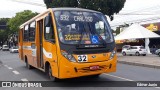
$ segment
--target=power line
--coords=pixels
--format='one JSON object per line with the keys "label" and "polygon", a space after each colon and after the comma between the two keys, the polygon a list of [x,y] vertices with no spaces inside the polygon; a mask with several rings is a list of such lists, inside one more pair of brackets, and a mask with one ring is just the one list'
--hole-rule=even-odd
{"label": "power line", "polygon": [[46,7],[46,5],[44,4],[37,3],[33,2],[29,2],[18,0],[9,0],[9,1],[21,3],[32,5],[37,6]]}
{"label": "power line", "polygon": [[125,23],[129,24],[134,23],[139,23],[151,21],[158,20],[160,19],[160,17],[154,17],[156,18],[151,18],[145,19],[135,20],[123,22],[112,25],[110,26],[112,27],[116,27],[120,25],[123,25]]}
{"label": "power line", "polygon": [[148,14],[150,13],[146,14],[145,13],[137,14],[139,13],[135,14],[137,13],[133,14],[135,13],[131,14],[124,13],[122,14],[115,15],[115,16],[128,15],[160,15],[160,14]]}
{"label": "power line", "polygon": [[155,6],[144,8],[139,9],[141,8],[137,9],[139,10],[135,10],[125,13],[127,14],[131,14],[135,12],[139,12],[140,10],[140,12],[151,9],[157,9],[158,8],[159,10],[160,6],[160,5],[157,5]]}

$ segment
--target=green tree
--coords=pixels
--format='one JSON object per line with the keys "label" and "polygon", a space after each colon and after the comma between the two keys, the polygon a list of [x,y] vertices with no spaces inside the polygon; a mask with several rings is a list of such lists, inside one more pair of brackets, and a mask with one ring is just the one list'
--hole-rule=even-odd
{"label": "green tree", "polygon": [[6,30],[0,30],[0,46],[2,46],[2,45],[8,38],[8,33],[10,33]]}
{"label": "green tree", "polygon": [[11,32],[9,33],[13,34],[11,33],[15,33],[19,30],[19,26],[30,19],[38,14],[39,13],[33,13],[32,11],[28,10],[24,10],[24,11],[16,13],[16,16],[10,19],[8,23],[7,24]]}
{"label": "green tree", "polygon": [[44,0],[45,5],[46,3],[47,8],[61,7],[78,7],[78,1],[76,0]]}
{"label": "green tree", "polygon": [[6,25],[7,21],[8,23],[9,18],[0,18],[0,25]]}
{"label": "green tree", "polygon": [[99,11],[109,16],[112,21],[113,19],[113,14],[115,13],[119,13],[119,12],[124,6],[124,4],[126,0],[44,0],[45,5],[46,3],[47,8],[60,7],[78,7],[83,8],[90,9],[94,10]]}
{"label": "green tree", "polygon": [[7,23],[9,20],[9,18],[0,18],[0,46],[2,46],[2,44],[6,41],[8,37],[9,31],[7,27]]}

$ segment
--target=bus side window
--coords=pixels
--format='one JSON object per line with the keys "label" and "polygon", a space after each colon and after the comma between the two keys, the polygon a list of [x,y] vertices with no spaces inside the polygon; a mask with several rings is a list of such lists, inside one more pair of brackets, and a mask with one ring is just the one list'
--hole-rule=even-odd
{"label": "bus side window", "polygon": [[45,23],[44,36],[46,40],[51,42],[55,43],[55,38],[54,31],[54,27],[52,21],[51,15],[49,13],[49,15],[45,17]]}
{"label": "bus side window", "polygon": [[28,36],[29,38],[28,33],[28,27],[30,26],[26,25],[24,28],[24,32],[23,41],[28,41]]}
{"label": "bus side window", "polygon": [[35,29],[36,25],[35,21],[33,22],[31,22],[29,26],[29,41],[35,41]]}

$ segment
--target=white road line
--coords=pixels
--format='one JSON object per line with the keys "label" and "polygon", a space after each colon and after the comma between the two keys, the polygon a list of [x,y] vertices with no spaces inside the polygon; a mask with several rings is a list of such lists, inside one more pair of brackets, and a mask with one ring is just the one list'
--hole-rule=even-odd
{"label": "white road line", "polygon": [[155,87],[153,88],[160,89],[160,87]]}
{"label": "white road line", "polygon": [[[122,79],[128,81],[132,81],[136,82],[137,81],[133,80],[121,77],[109,74],[104,73],[104,75],[105,75],[117,78]],[[152,88],[160,89],[160,87],[154,87]]]}
{"label": "white road line", "polygon": [[24,78],[20,80],[23,81],[25,82],[28,81],[26,78]]}
{"label": "white road line", "polygon": [[3,65],[9,69],[14,69],[12,68],[7,65]]}
{"label": "white road line", "polygon": [[118,78],[121,79],[128,81],[135,81],[130,79],[129,79],[117,76],[109,74],[105,74],[104,72],[105,75]]}
{"label": "white road line", "polygon": [[8,69],[12,69],[14,68],[8,67]]}
{"label": "white road line", "polygon": [[18,71],[12,71],[13,73],[17,75],[20,74]]}

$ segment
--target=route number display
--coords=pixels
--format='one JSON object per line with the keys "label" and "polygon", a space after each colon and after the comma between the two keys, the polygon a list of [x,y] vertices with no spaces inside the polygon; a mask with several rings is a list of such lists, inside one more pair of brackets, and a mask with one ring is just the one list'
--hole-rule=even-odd
{"label": "route number display", "polygon": [[88,60],[88,59],[87,55],[78,55],[78,62],[87,62]]}

